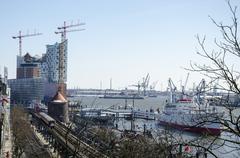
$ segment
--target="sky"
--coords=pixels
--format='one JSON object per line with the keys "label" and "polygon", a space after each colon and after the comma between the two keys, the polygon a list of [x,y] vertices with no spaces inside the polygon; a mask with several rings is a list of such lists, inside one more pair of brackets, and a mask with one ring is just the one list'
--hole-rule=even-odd
{"label": "sky", "polygon": [[[0,70],[3,71],[3,66],[7,66],[9,70],[9,78],[15,78],[16,74],[16,57],[18,53],[18,41],[11,38],[17,35],[20,29],[24,34],[34,32],[34,30],[44,34],[39,36],[24,38],[22,46],[23,55],[27,52],[33,55],[40,55],[46,52],[46,45],[60,42],[60,35],[54,34],[58,27],[63,25],[64,20],[68,24],[80,22],[86,23],[86,25],[79,27],[87,30],[67,34],[68,44],[68,79],[67,83],[69,88],[79,87],[80,88],[100,88],[100,83],[102,83],[102,88],[109,88],[109,82],[112,77],[112,87],[116,89],[122,89],[136,83],[149,73],[150,75],[150,83],[158,81],[156,88],[158,90],[166,89],[168,78],[172,78],[176,85],[180,85],[180,79],[184,82],[188,72],[184,69],[189,67],[190,61],[200,63],[206,62],[195,53],[199,48],[196,38],[196,34],[202,37],[206,34],[209,50],[216,48],[214,47],[213,38],[220,38],[220,33],[210,19],[209,15],[217,21],[228,23],[231,16],[227,4],[225,0],[131,0],[64,0],[60,1],[54,0],[49,1],[47,0],[35,1],[31,0],[19,1],[0,1],[0,17],[1,21],[0,38]],[[203,78],[199,74],[191,73],[189,77],[188,86],[192,86],[192,82],[198,82]],[[232,0],[231,4],[240,6],[240,0]]]}

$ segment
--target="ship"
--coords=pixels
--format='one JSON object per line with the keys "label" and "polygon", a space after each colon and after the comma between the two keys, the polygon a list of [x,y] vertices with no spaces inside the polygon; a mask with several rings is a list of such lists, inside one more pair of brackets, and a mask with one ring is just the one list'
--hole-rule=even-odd
{"label": "ship", "polygon": [[[158,122],[159,124],[180,130],[186,131],[203,134],[216,135],[220,135],[222,130],[221,123],[217,120],[219,120],[219,118],[223,117],[224,113],[219,111],[218,110],[215,106],[209,106],[209,104],[205,101],[203,97],[189,97],[189,98],[181,96],[178,100],[175,94],[171,91],[170,96],[170,101],[166,103],[164,109],[158,118]],[[174,89],[171,90],[175,90],[175,87]]]}
{"label": "ship", "polygon": [[80,113],[75,115],[74,118],[74,122],[80,124],[83,122],[86,122],[94,124],[109,125],[113,125],[115,120],[115,116],[112,113],[106,112],[106,110],[99,108],[84,108],[80,110]]}
{"label": "ship", "polygon": [[143,96],[135,95],[103,95],[105,96],[101,96],[98,98],[111,99],[144,99],[144,97]]}
{"label": "ship", "polygon": [[105,91],[105,94],[103,96],[99,96],[99,98],[110,99],[144,99],[144,97],[138,94],[130,94],[127,92],[121,92],[117,94],[106,93]]}

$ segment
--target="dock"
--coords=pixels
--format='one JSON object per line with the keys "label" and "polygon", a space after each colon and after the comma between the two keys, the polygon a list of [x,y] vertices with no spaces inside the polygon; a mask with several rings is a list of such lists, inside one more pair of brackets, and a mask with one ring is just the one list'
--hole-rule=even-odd
{"label": "dock", "polygon": [[88,114],[90,118],[90,116],[92,116],[97,115],[98,117],[111,116],[115,118],[116,119],[120,118],[133,119],[140,119],[151,120],[155,120],[157,114],[153,112],[148,111],[144,111],[131,109],[110,109],[92,108],[85,108],[80,110],[80,114],[83,113],[86,115]]}

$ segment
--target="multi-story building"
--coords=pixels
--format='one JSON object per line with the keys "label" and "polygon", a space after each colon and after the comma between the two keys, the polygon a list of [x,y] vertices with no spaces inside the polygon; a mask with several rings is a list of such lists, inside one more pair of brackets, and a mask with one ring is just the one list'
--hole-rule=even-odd
{"label": "multi-story building", "polygon": [[[63,72],[63,81],[66,82],[67,80],[67,40],[63,41],[65,42],[60,43],[56,43],[53,45],[47,45],[46,62],[48,69],[48,81],[51,83],[58,83],[59,81],[60,68],[59,70],[60,66],[61,67]],[[63,50],[62,49],[63,55],[63,64],[59,63],[60,59],[60,52],[62,48]]]}
{"label": "multi-story building", "polygon": [[[27,53],[23,56],[17,56],[17,79],[30,78],[37,78],[39,77],[47,79],[50,83],[58,83],[59,81],[59,74],[61,74],[60,69],[59,70],[60,66],[62,70],[62,76],[63,82],[67,82],[67,40],[63,41],[65,42],[60,43],[56,43],[52,45],[48,45],[46,46],[47,50],[46,49],[46,54],[43,54],[42,57],[34,56],[34,57]],[[63,59],[60,59],[60,53],[61,49],[63,53]],[[58,61],[63,60],[62,64]]]}
{"label": "multi-story building", "polygon": [[[33,100],[43,100],[45,97],[47,101],[52,98],[55,94],[58,89],[59,85],[62,85],[64,92],[66,88],[65,83],[67,79],[67,40],[63,41],[65,42],[60,43],[56,43],[53,45],[47,45],[46,47],[47,49],[46,54],[43,54],[42,57],[32,56],[28,53],[23,56],[17,56],[17,79],[9,80],[9,84],[11,88],[12,100],[22,103],[27,103]],[[61,52],[63,55],[61,56]],[[61,72],[59,68],[61,68]],[[61,79],[61,81],[58,80]]]}
{"label": "multi-story building", "polygon": [[40,74],[41,78],[45,78],[47,81],[48,77],[48,66],[46,60],[46,54],[43,54],[41,59],[40,70]]}
{"label": "multi-story building", "polygon": [[32,102],[30,101],[36,100],[40,100],[40,101],[44,99],[45,84],[45,80],[41,78],[23,78],[21,79],[12,79],[8,80],[8,84],[10,85],[11,89],[11,96],[12,102],[17,103],[28,104]]}
{"label": "multi-story building", "polygon": [[18,56],[17,59],[17,79],[30,78],[36,78],[40,77],[40,61],[41,59],[39,58],[30,56],[29,52],[28,54],[27,52],[26,55],[22,57]]}

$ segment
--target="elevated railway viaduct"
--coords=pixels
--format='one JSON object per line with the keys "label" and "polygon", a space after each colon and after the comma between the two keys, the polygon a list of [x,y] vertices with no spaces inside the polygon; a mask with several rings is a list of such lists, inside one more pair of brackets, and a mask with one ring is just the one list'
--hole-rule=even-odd
{"label": "elevated railway viaduct", "polygon": [[60,122],[54,122],[54,125],[49,123],[41,118],[38,114],[34,112],[29,112],[32,116],[32,124],[36,126],[37,130],[39,130],[47,140],[49,143],[51,147],[53,147],[54,151],[58,151],[62,157],[70,157],[91,158],[106,158],[109,156],[107,156],[101,152],[91,146],[74,135],[72,131],[66,126]]}

